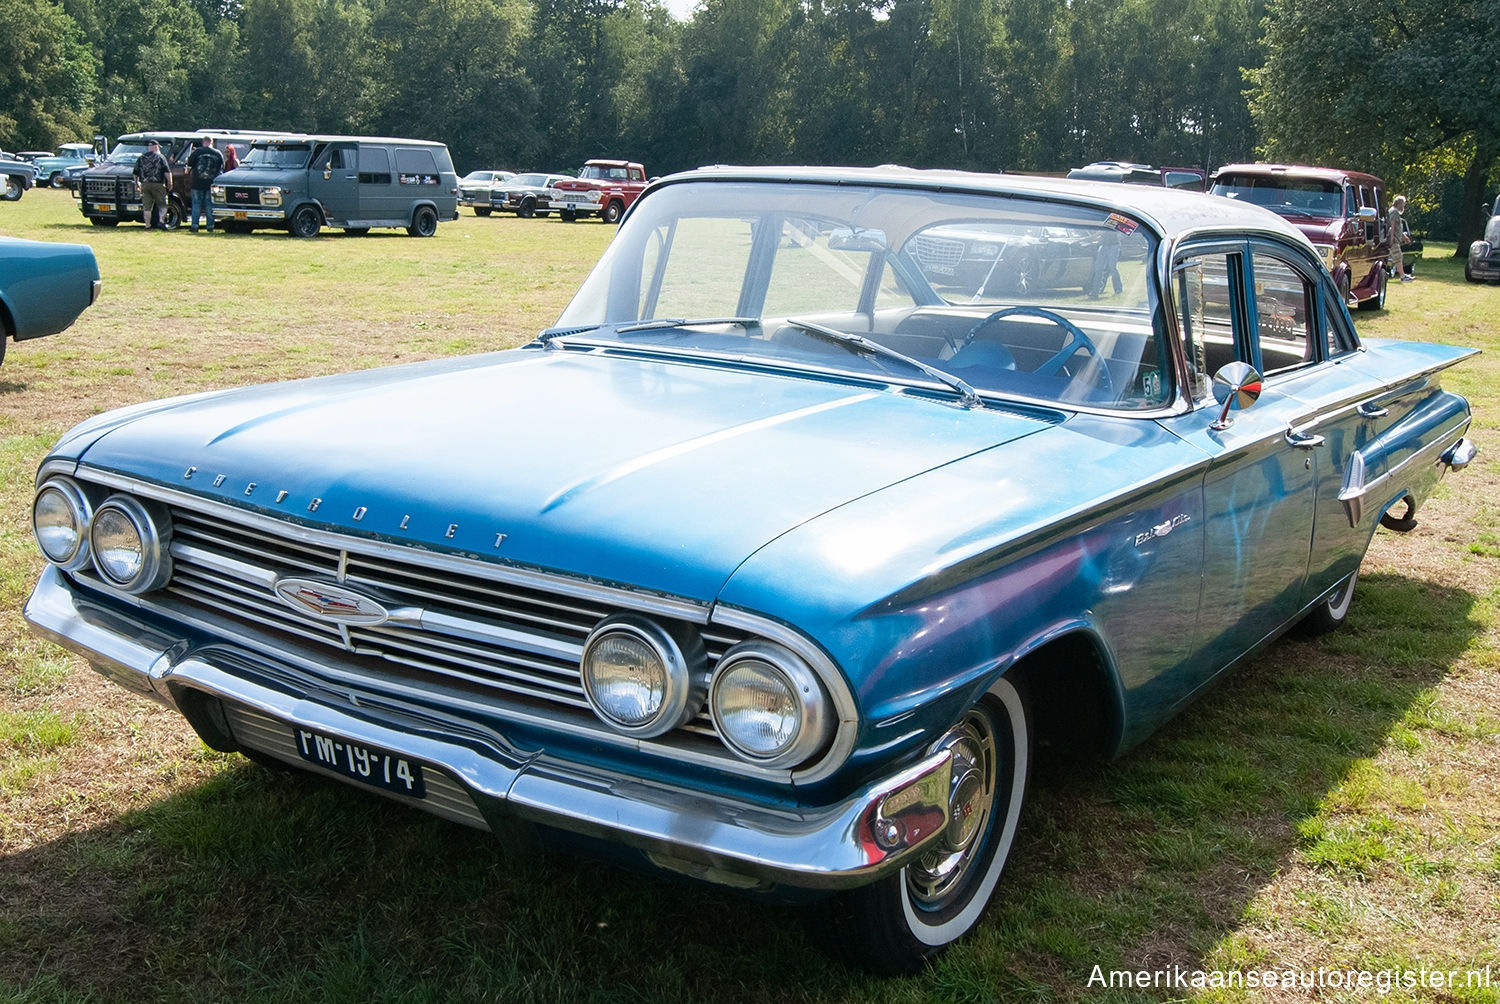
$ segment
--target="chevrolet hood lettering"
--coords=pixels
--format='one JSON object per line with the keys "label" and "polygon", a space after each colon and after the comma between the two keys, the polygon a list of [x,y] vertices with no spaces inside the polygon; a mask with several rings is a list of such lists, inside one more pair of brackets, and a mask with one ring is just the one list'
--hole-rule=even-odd
{"label": "chevrolet hood lettering", "polygon": [[283,603],[300,613],[321,620],[343,625],[377,625],[386,622],[390,615],[386,607],[369,597],[337,584],[302,578],[281,578],[275,583],[274,590]]}

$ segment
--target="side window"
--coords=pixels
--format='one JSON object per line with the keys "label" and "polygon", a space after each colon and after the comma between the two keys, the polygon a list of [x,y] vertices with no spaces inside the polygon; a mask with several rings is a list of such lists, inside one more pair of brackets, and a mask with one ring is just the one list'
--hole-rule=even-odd
{"label": "side window", "polygon": [[1254,299],[1260,361],[1257,369],[1267,376],[1292,369],[1317,360],[1319,352],[1318,345],[1327,336],[1321,331],[1315,332],[1314,325],[1317,316],[1314,285],[1285,260],[1258,249],[1253,257]]}
{"label": "side window", "polygon": [[402,185],[436,185],[439,181],[439,174],[436,161],[431,150],[423,148],[414,149],[405,148],[396,150],[397,174]]}
{"label": "side window", "polygon": [[341,170],[346,167],[345,160],[345,151],[343,148],[335,147],[329,151],[326,167],[335,170]]}
{"label": "side window", "polygon": [[1320,286],[1321,309],[1317,313],[1313,336],[1324,344],[1324,359],[1332,359],[1355,350],[1357,341],[1347,323],[1337,295],[1328,287]]}
{"label": "side window", "polygon": [[[1244,257],[1238,252],[1215,252],[1189,256],[1174,267],[1174,285],[1179,307],[1179,331],[1188,368],[1188,392],[1194,400],[1210,399],[1212,375],[1224,365],[1241,357],[1239,332],[1244,326],[1235,320],[1242,317],[1240,288]],[[1154,388],[1146,387],[1149,395]]]}
{"label": "side window", "polygon": [[358,176],[360,184],[380,184],[389,185],[392,180],[389,153],[386,148],[377,146],[362,146],[359,152],[359,167]]}

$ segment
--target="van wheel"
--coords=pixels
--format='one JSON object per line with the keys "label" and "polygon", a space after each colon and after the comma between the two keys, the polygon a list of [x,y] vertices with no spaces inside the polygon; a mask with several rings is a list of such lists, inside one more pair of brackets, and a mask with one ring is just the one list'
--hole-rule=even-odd
{"label": "van wheel", "polygon": [[435,235],[438,225],[437,213],[430,207],[424,206],[418,208],[414,214],[412,222],[407,231],[409,235],[420,237],[431,237]]}
{"label": "van wheel", "polygon": [[318,210],[311,206],[303,206],[295,211],[289,223],[289,232],[292,236],[300,238],[310,238],[318,236],[321,229],[322,223]]}
{"label": "van wheel", "polygon": [[1012,846],[1029,777],[1032,746],[1031,717],[1026,696],[1010,678],[1003,678],[939,741],[953,756],[953,776],[950,785],[950,821],[942,836],[895,874],[825,902],[829,923],[819,925],[832,950],[860,968],[887,975],[911,974],[973,928],[991,898]]}
{"label": "van wheel", "polygon": [[623,204],[615,199],[607,203],[601,214],[603,221],[608,224],[617,224],[620,220],[623,214]]}
{"label": "van wheel", "polygon": [[169,199],[163,222],[163,228],[167,231],[174,231],[181,227],[186,217],[186,213],[182,204],[175,199]]}

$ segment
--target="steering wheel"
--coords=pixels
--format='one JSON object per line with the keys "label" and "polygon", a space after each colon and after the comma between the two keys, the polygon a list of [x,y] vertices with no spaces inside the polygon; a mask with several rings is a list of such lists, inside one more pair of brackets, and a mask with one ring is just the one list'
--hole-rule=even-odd
{"label": "steering wheel", "polygon": [[[1032,372],[1040,375],[1055,376],[1062,371],[1065,363],[1081,350],[1098,361],[1099,357],[1098,349],[1085,332],[1065,317],[1051,310],[1031,305],[1016,305],[995,311],[983,318],[970,328],[961,342],[967,347],[984,328],[1003,318],[1020,315],[1037,317],[1052,322],[1067,332],[1068,338],[1063,347]],[[1103,390],[1111,389],[1108,368],[1098,364],[1096,381]]]}

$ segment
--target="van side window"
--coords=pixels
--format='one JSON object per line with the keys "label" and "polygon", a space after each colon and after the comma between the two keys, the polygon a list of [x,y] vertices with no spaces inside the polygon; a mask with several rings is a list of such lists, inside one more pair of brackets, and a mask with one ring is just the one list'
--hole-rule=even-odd
{"label": "van side window", "polygon": [[334,147],[330,152],[328,159],[327,167],[331,169],[340,170],[346,167],[343,148]]}
{"label": "van side window", "polygon": [[440,178],[440,174],[433,153],[427,149],[397,149],[396,154],[397,171],[401,185],[438,185]]}
{"label": "van side window", "polygon": [[389,185],[392,180],[388,150],[382,147],[374,146],[364,146],[361,150],[359,169],[359,183]]}

